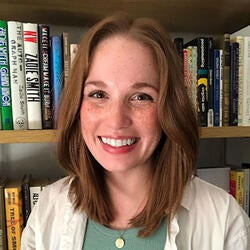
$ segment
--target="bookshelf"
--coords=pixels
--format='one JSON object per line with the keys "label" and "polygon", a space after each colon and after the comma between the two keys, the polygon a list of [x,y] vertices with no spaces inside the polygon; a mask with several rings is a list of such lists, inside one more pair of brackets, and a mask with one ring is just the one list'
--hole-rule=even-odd
{"label": "bookshelf", "polygon": [[[15,143],[41,143],[45,142],[49,143],[53,143],[57,141],[57,130],[0,130],[0,144]],[[202,127],[204,128],[200,128],[200,133],[201,139],[218,138],[225,138],[246,137],[250,137],[250,127],[210,127],[212,128],[206,127]]]}
{"label": "bookshelf", "polygon": [[0,4],[0,15],[2,19],[8,20],[13,18],[20,21],[26,21],[51,24],[76,26],[95,23],[97,20],[118,10],[128,12],[133,16],[146,16],[156,18],[164,24],[169,31],[174,32],[178,31],[185,32],[202,32],[222,34],[225,32],[232,32],[248,24],[250,20],[250,2],[245,0],[228,0],[224,2],[213,0],[206,1],[192,0],[171,0],[167,1],[159,0],[108,0],[104,1],[94,0],[74,0],[70,1],[60,0],[53,1],[47,0],[31,1],[33,0],[22,0],[16,1],[2,0]]}

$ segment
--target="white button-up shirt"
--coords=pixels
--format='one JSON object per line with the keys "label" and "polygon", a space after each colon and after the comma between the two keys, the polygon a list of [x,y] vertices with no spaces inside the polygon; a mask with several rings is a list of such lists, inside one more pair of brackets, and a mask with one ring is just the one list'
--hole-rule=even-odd
{"label": "white button-up shirt", "polygon": [[[250,222],[249,218],[233,197],[223,190],[212,185],[196,177],[195,176],[186,189],[181,206],[177,214],[171,222],[171,228],[170,237],[166,231],[166,240],[164,250],[250,250]],[[87,216],[83,213],[74,211],[73,206],[68,197],[70,182],[64,183],[68,179],[64,178],[46,187],[40,197],[39,201],[33,210],[29,218],[27,225],[22,234],[21,250],[82,250],[87,220]]]}

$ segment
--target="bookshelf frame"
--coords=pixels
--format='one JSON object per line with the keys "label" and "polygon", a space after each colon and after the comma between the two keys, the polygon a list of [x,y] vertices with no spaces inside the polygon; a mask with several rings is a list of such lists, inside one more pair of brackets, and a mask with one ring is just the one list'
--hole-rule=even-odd
{"label": "bookshelf frame", "polygon": [[[41,143],[45,142],[50,143],[55,143],[57,140],[57,130],[0,130],[0,144],[19,143]],[[250,127],[201,127],[200,132],[201,139],[206,138],[225,138],[246,137],[250,137]]]}

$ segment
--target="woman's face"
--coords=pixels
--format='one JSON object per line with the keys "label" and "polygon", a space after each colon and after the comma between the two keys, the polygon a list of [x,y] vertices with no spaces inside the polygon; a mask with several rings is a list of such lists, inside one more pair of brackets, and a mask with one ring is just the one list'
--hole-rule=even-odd
{"label": "woman's face", "polygon": [[153,58],[151,50],[147,47],[131,39],[124,36],[115,36],[102,41],[95,50],[90,68],[89,74],[85,82],[84,91],[84,96],[81,108],[81,126],[83,138],[90,151],[95,158],[107,171],[116,172],[128,171],[134,169],[150,167],[152,163],[150,160],[153,153],[160,140],[162,131],[157,116],[157,104],[159,96],[159,80],[157,68]]}

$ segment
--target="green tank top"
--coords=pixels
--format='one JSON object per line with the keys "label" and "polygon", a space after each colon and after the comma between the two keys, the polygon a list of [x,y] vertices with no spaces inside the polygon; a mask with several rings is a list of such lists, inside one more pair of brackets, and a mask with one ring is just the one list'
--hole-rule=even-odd
{"label": "green tank top", "polygon": [[[89,219],[88,218],[87,229],[86,227],[85,237],[82,250],[119,250],[117,249],[126,250],[163,250],[165,245],[166,239],[167,230],[166,219],[162,220],[160,225],[156,232],[148,237],[144,238],[137,237],[140,228],[133,228],[125,230],[125,232],[121,230],[116,230],[108,228]],[[122,239],[117,240],[120,236]]]}

